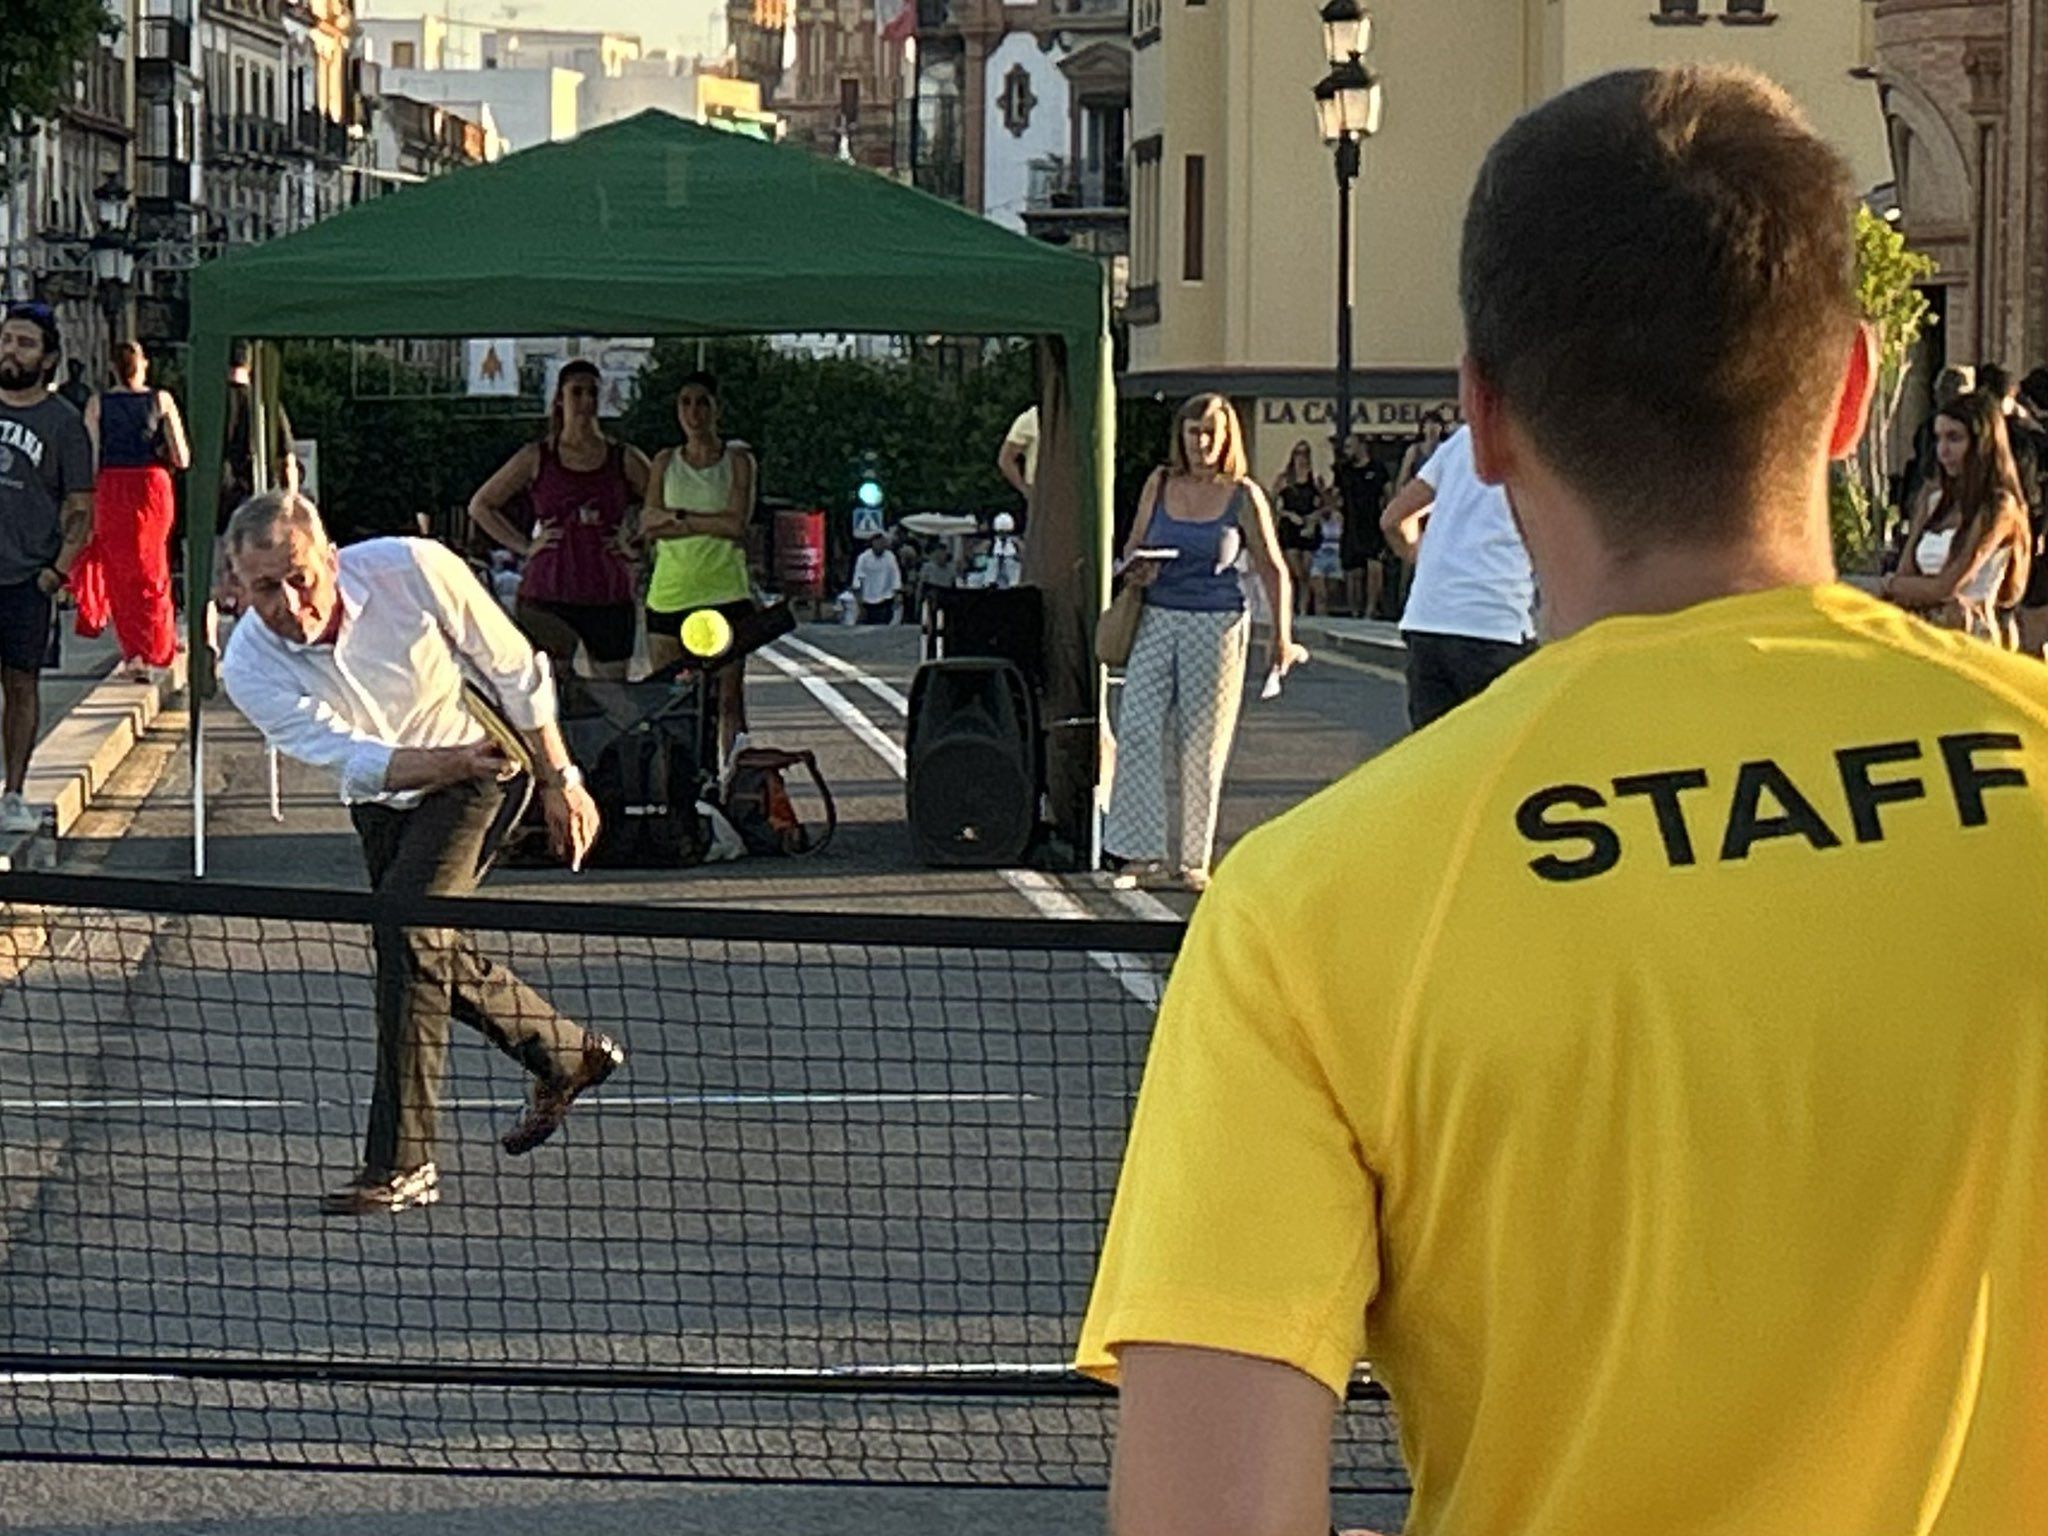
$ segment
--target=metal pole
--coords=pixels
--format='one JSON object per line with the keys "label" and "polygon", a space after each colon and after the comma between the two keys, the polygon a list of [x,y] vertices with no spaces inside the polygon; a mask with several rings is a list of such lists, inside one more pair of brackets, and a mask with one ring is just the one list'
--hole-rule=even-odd
{"label": "metal pole", "polygon": [[1353,406],[1353,377],[1354,273],[1352,207],[1353,189],[1360,165],[1359,139],[1347,133],[1336,145],[1336,165],[1338,184],[1338,265],[1337,384],[1334,445],[1339,460],[1351,429]]}

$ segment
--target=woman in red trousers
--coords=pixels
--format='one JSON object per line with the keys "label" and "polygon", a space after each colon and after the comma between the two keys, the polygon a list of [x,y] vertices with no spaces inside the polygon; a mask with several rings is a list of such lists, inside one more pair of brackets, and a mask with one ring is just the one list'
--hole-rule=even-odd
{"label": "woman in red trousers", "polygon": [[176,646],[169,553],[175,510],[171,473],[189,467],[190,451],[180,414],[169,392],[148,387],[148,358],[138,343],[121,342],[112,351],[117,387],[96,394],[86,407],[86,424],[98,451],[93,538],[73,584],[78,603],[78,628],[82,634],[97,635],[111,618],[121,650],[123,670],[138,677],[174,663]]}

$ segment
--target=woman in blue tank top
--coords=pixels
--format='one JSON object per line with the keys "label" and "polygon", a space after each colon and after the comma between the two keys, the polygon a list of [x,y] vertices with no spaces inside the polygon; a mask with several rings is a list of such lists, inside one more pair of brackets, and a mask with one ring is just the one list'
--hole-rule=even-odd
{"label": "woman in blue tank top", "polygon": [[177,646],[169,549],[176,513],[171,474],[189,467],[190,451],[177,405],[168,391],[149,387],[149,359],[138,343],[121,342],[112,349],[111,364],[118,386],[95,395],[86,405],[85,422],[97,453],[93,538],[73,575],[79,633],[96,636],[111,622],[121,649],[123,670],[136,677],[173,665]]}
{"label": "woman in blue tank top", "polygon": [[1125,675],[1116,723],[1117,753],[1105,834],[1105,858],[1124,884],[1167,866],[1167,718],[1175,720],[1173,755],[1178,764],[1182,814],[1179,862],[1181,881],[1196,892],[1207,887],[1222,780],[1239,710],[1250,630],[1241,567],[1261,584],[1275,625],[1272,663],[1283,673],[1307,655],[1291,640],[1292,584],[1264,494],[1248,477],[1242,428],[1228,399],[1211,393],[1187,401],[1178,416],[1168,463],[1147,482],[1125,551],[1124,578],[1144,587],[1144,608]]}

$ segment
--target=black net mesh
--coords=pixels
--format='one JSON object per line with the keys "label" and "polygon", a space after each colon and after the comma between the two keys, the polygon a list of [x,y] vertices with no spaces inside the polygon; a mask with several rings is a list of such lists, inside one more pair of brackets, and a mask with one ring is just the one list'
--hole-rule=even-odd
{"label": "black net mesh", "polygon": [[[561,1476],[1072,1487],[1105,1482],[1114,1400],[1065,1370],[1114,1183],[1159,987],[1179,935],[1172,925],[935,921],[488,902],[391,904],[368,896],[44,878],[9,877],[0,945],[0,1458],[73,1458]],[[435,1145],[438,1204],[336,1216],[321,1205],[361,1164],[376,1050],[375,927],[396,935],[399,918],[516,972],[559,1013],[619,1040],[629,1060],[534,1153],[510,1158],[498,1137],[524,1110],[528,1072],[459,1023],[449,1038]],[[1384,1401],[1361,1384],[1338,1446],[1340,1488],[1398,1490],[1404,1480]]]}

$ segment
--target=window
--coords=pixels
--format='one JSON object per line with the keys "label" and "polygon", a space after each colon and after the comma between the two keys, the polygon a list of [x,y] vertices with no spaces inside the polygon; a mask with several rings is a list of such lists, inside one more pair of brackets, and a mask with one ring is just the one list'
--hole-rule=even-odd
{"label": "window", "polygon": [[1700,11],[1700,0],[1659,0],[1658,7],[1651,17],[1652,22],[1661,25],[1702,25],[1707,19]]}
{"label": "window", "polygon": [[1199,155],[1185,156],[1184,173],[1183,281],[1200,282],[1204,277],[1205,232],[1205,158]]}
{"label": "window", "polygon": [[392,45],[391,66],[396,69],[411,69],[415,67],[416,47],[412,41],[395,41]]}
{"label": "window", "polygon": [[1156,133],[1132,144],[1132,200],[1130,230],[1130,294],[1126,318],[1132,325],[1155,323],[1158,317],[1158,291],[1160,264],[1162,206],[1161,197],[1162,140]]}

